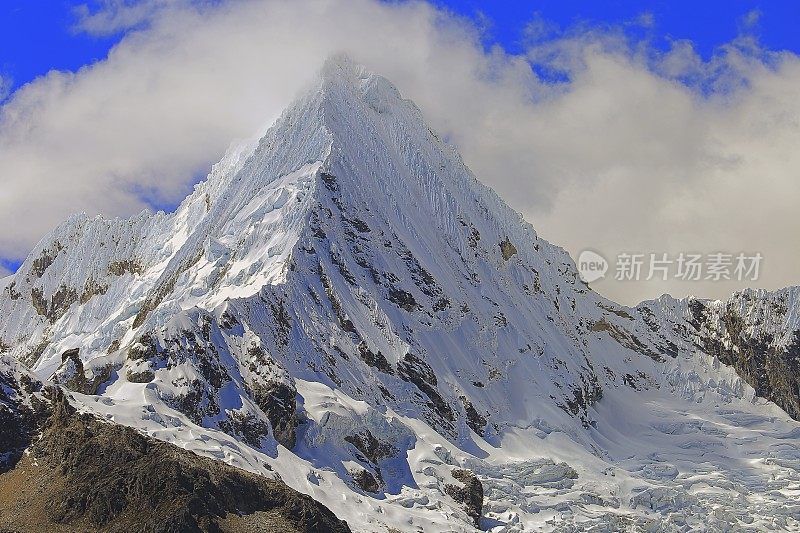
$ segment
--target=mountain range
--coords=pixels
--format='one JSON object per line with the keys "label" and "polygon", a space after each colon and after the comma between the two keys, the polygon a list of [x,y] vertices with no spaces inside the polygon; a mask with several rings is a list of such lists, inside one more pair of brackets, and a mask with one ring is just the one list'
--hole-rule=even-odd
{"label": "mountain range", "polygon": [[16,273],[0,281],[0,472],[0,529],[13,530],[284,531],[751,531],[800,529],[800,289],[745,290],[724,301],[663,297],[628,308],[606,299],[582,281],[569,254],[546,240],[469,171],[456,150],[427,126],[419,109],[388,81],[341,56],[327,61],[313,86],[300,96],[261,138],[235,145],[173,213],[143,213],[127,220],[74,215],[41,240]]}

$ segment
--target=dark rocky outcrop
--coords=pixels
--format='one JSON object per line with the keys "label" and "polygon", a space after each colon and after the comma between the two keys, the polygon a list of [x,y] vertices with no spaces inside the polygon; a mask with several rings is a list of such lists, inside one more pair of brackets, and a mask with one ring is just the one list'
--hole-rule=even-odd
{"label": "dark rocky outcrop", "polygon": [[440,394],[437,389],[438,380],[432,368],[424,361],[414,354],[409,352],[404,357],[398,364],[398,375],[405,381],[412,383],[423,393],[428,397],[430,408],[444,421],[455,421],[455,416],[453,410]]}
{"label": "dark rocky outcrop", "polygon": [[583,381],[581,387],[577,387],[572,390],[572,398],[567,397],[566,400],[565,410],[573,415],[580,415],[585,427],[587,427],[588,422],[585,416],[588,408],[601,400],[603,396],[603,391],[595,374],[589,379]]}
{"label": "dark rocky outcrop", "polygon": [[138,274],[143,274],[144,269],[138,261],[130,259],[123,259],[125,260],[113,261],[108,265],[108,272],[115,276],[122,276],[127,273]]}
{"label": "dark rocky outcrop", "polygon": [[149,383],[155,379],[155,375],[153,371],[149,370],[144,370],[140,371],[128,371],[126,376],[128,381],[132,383]]}
{"label": "dark rocky outcrop", "polygon": [[37,432],[42,419],[47,417],[47,408],[46,401],[38,396],[42,388],[41,384],[26,374],[15,375],[14,366],[6,365],[4,360],[0,360],[0,474],[14,467]]}
{"label": "dark rocky outcrop", "polygon": [[87,387],[84,365],[80,357],[78,348],[73,348],[63,352],[61,356],[61,364],[56,371],[52,379],[56,382],[73,391],[84,393]]}
{"label": "dark rocky outcrop", "polygon": [[252,396],[259,408],[267,415],[273,430],[273,436],[280,444],[289,449],[293,449],[296,443],[296,433],[299,422],[296,410],[297,406],[296,401],[297,391],[293,384],[276,381],[272,381],[264,385],[254,388]]}
{"label": "dark rocky outcrop", "polygon": [[[96,394],[101,385],[110,379],[114,371],[119,369],[120,365],[109,364],[85,367],[77,347],[63,352],[61,357],[62,361],[50,380],[60,385],[71,391],[87,394]],[[135,381],[129,377],[129,381]]]}
{"label": "dark rocky outcrop", "polygon": [[359,452],[365,460],[375,465],[381,460],[394,455],[397,453],[397,449],[389,443],[377,439],[368,429],[365,429],[356,434],[347,436],[343,439],[354,446]]}
{"label": "dark rocky outcrop", "polygon": [[79,297],[78,293],[74,288],[61,285],[53,294],[49,300],[45,297],[42,289],[35,287],[31,289],[31,304],[39,315],[46,318],[50,323],[54,323],[60,319],[69,309],[71,305],[79,301]]}
{"label": "dark rocky outcrop", "polygon": [[384,355],[379,351],[376,353],[369,349],[366,342],[362,341],[358,346],[359,353],[363,361],[368,365],[377,369],[382,372],[389,374],[393,374],[393,370],[390,364]]}
{"label": "dark rocky outcrop", "polygon": [[[41,438],[31,445],[31,454],[23,460],[36,462],[0,475],[0,530],[27,531],[146,531],[153,532],[232,531],[346,532],[350,529],[323,505],[275,480],[270,480],[210,459],[200,457],[172,445],[142,435],[130,428],[106,423],[89,415],[77,413],[59,389],[53,389],[54,398],[50,416],[41,426]],[[11,435],[4,424],[0,439],[7,439]]]}
{"label": "dark rocky outcrop", "polygon": [[779,406],[795,420],[800,420],[800,330],[794,331],[788,343],[782,345],[777,342],[773,335],[763,333],[757,336],[748,333],[749,321],[730,306],[718,313],[718,321],[713,320],[712,311],[700,300],[693,300],[688,303],[691,316],[689,323],[695,330],[699,346],[707,353],[718,358],[721,362],[734,368],[739,376],[754,389],[757,395],[773,402]]}
{"label": "dark rocky outcrop", "polygon": [[128,350],[127,354],[127,358],[132,361],[145,361],[157,355],[158,351],[158,346],[157,342],[153,336],[149,334],[142,334],[139,338]]}
{"label": "dark rocky outcrop", "polygon": [[[661,354],[649,347],[636,336],[623,327],[614,324],[605,318],[602,318],[590,326],[590,331],[595,333],[606,332],[614,340],[624,347],[631,350],[651,358],[659,363],[665,361]],[[667,352],[673,357],[677,356],[677,349]]]}
{"label": "dark rocky outcrop", "polygon": [[89,279],[85,283],[78,302],[82,305],[90,301],[93,297],[106,294],[109,288],[109,286],[96,281],[93,279]]}
{"label": "dark rocky outcrop", "polygon": [[499,245],[503,259],[507,261],[514,255],[517,254],[517,250],[507,237],[506,239],[500,242]]}
{"label": "dark rocky outcrop", "polygon": [[31,265],[30,274],[37,278],[41,278],[49,267],[55,260],[59,253],[63,250],[63,246],[60,242],[56,241],[51,248],[42,251],[41,255],[34,259]]}
{"label": "dark rocky outcrop", "polygon": [[359,488],[366,492],[377,493],[380,489],[381,482],[370,472],[365,469],[361,469],[352,473],[353,480]]}
{"label": "dark rocky outcrop", "polygon": [[392,287],[388,292],[387,299],[408,312],[413,312],[418,309],[419,305],[412,294],[404,290]]}
{"label": "dark rocky outcrop", "polygon": [[387,442],[377,439],[367,428],[358,433],[346,436],[344,440],[352,445],[355,449],[356,458],[373,470],[375,474],[365,469],[352,473],[353,480],[363,491],[375,493],[379,491],[384,481],[379,463],[385,459],[396,455],[399,451],[394,446]]}
{"label": "dark rocky outcrop", "polygon": [[445,485],[445,492],[457,502],[463,505],[467,513],[472,519],[476,527],[480,528],[480,519],[482,515],[483,501],[483,486],[476,476],[471,471],[464,469],[454,469],[451,473],[454,478],[461,483],[461,486],[450,484]]}
{"label": "dark rocky outcrop", "polygon": [[485,417],[480,414],[469,399],[465,396],[461,396],[460,399],[464,407],[467,418],[467,424],[476,434],[483,436],[487,421]]}

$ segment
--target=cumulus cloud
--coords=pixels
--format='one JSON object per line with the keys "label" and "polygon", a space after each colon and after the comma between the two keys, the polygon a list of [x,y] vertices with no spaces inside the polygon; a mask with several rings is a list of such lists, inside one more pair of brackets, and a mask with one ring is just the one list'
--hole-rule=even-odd
{"label": "cumulus cloud", "polygon": [[[723,282],[697,284],[675,281],[636,284],[601,281],[595,288],[629,302],[663,292],[721,297],[746,285],[777,287],[797,283],[797,247],[792,245],[800,225],[794,213],[800,198],[797,170],[800,166],[800,155],[791,147],[800,142],[800,108],[790,89],[800,82],[800,64],[796,56],[782,55],[770,58],[771,66],[730,49],[721,60],[737,70],[718,77],[722,90],[706,94],[657,75],[639,65],[631,55],[607,56],[588,49],[587,68],[575,76],[570,93],[561,99],[548,122],[552,138],[570,142],[566,153],[547,159],[564,167],[572,180],[556,192],[553,209],[533,216],[574,254],[583,246],[602,250],[609,259],[622,252],[669,253],[674,257],[681,252],[760,252],[764,255],[763,276],[757,283]],[[581,113],[583,120],[562,120],[576,112]],[[581,125],[574,131],[565,131],[570,123]]]}
{"label": "cumulus cloud", "polygon": [[[99,12],[86,6],[78,26],[97,35],[132,28],[106,59],[74,73],[53,72],[15,92],[0,110],[0,159],[3,169],[0,202],[0,256],[22,256],[38,238],[73,211],[127,216],[151,204],[174,203],[186,194],[195,176],[222,155],[231,140],[247,136],[275,118],[329,55],[343,51],[389,78],[421,107],[430,124],[457,145],[475,173],[529,219],[543,236],[573,252],[592,247],[610,258],[620,251],[663,252],[761,251],[765,257],[760,285],[773,288],[797,282],[795,265],[800,251],[792,244],[800,226],[795,213],[800,194],[796,171],[800,166],[800,104],[794,96],[800,79],[800,62],[794,54],[766,52],[745,35],[704,62],[687,42],[675,42],[668,53],[655,52],[646,42],[632,42],[616,29],[576,28],[563,32],[541,20],[531,22],[526,53],[514,56],[496,47],[485,51],[475,25],[424,3],[381,3],[368,0],[328,0],[225,2],[104,1]],[[665,292],[720,297],[745,283],[601,282],[595,288],[628,303]]]}
{"label": "cumulus cloud", "polygon": [[97,0],[92,4],[79,4],[73,10],[77,18],[77,23],[74,28],[77,31],[83,32],[96,36],[105,36],[132,29],[145,25],[164,10],[171,8],[179,8],[191,5],[188,1],[178,0]]}

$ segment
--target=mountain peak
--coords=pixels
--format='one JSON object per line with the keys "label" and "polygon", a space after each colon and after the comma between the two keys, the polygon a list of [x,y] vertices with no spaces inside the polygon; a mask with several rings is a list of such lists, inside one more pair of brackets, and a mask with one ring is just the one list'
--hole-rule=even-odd
{"label": "mountain peak", "polygon": [[367,71],[365,66],[354,61],[346,53],[338,53],[330,56],[325,60],[318,73],[318,77],[325,80],[357,79],[370,76],[372,73]]}
{"label": "mountain peak", "polygon": [[422,116],[411,102],[403,99],[397,88],[387,79],[369,70],[363,65],[355,62],[346,55],[340,54],[328,59],[319,71],[319,84],[317,90],[321,92],[321,99],[329,125],[342,118],[336,115],[354,113],[356,118],[362,119],[364,109],[370,109],[374,112],[397,118],[393,112],[417,111],[414,117],[405,117],[405,119],[423,123]]}
{"label": "mountain peak", "polygon": [[356,95],[363,95],[367,87],[377,87],[388,93],[399,94],[397,90],[389,80],[370,70],[364,65],[355,61],[345,54],[341,53],[330,56],[323,64],[319,71],[317,76],[321,83],[323,90],[334,86],[352,89]]}
{"label": "mountain peak", "polygon": [[[774,401],[800,420],[800,401],[793,377],[800,352],[796,293],[742,295],[725,304],[665,299],[628,309],[600,297],[580,281],[566,252],[539,238],[529,224],[472,175],[457,153],[427,126],[418,108],[385,79],[340,56],[326,62],[315,85],[293,103],[255,145],[228,154],[174,213],[115,220],[79,217],[45,237],[0,293],[0,349],[74,394],[69,398],[83,411],[265,475],[279,475],[294,488],[315,494],[363,531],[465,529],[478,525],[481,513],[509,529],[573,529],[576,519],[588,529],[626,522],[641,530],[662,522],[667,529],[736,529],[743,495],[758,497],[742,518],[757,529],[797,515],[780,492],[798,486],[797,451],[786,447],[800,430],[776,405],[752,401],[756,394]],[[13,373],[0,359],[0,382]],[[376,497],[387,511],[376,514]]]}
{"label": "mountain peak", "polygon": [[361,138],[377,135],[377,123],[398,121],[421,132],[429,131],[415,105],[402,98],[398,90],[385,78],[371,72],[345,55],[339,54],[329,58],[318,71],[314,82],[292,102],[270,128],[258,138],[231,147],[209,177],[210,187],[199,186],[204,189],[211,188],[213,196],[238,183],[245,186],[245,194],[256,190],[276,177],[289,173],[306,164],[327,161],[335,145],[342,147],[358,143]]}

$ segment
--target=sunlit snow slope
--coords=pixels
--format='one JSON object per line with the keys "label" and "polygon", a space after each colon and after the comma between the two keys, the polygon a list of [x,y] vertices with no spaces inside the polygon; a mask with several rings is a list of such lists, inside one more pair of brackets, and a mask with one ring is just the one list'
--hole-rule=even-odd
{"label": "sunlit snow slope", "polygon": [[[289,108],[261,140],[232,150],[173,214],[143,214],[128,220],[75,215],[42,240],[15,275],[0,281],[0,349],[44,378],[64,385],[80,408],[202,454],[282,480],[325,504],[356,531],[438,531],[609,530],[751,530],[800,528],[800,425],[787,414],[798,416],[799,290],[741,293],[728,302],[662,299],[628,309],[602,298],[581,282],[567,252],[539,238],[533,229],[472,175],[457,153],[426,126],[418,109],[385,80],[340,57],[327,62],[317,84]],[[484,491],[483,507],[476,510],[465,495],[476,477]]]}

